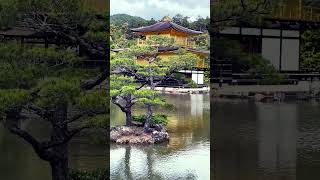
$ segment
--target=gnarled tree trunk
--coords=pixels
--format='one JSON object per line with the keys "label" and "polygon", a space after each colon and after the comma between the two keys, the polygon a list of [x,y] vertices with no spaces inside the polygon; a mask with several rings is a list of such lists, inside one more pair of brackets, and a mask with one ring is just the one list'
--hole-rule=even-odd
{"label": "gnarled tree trunk", "polygon": [[132,112],[131,108],[129,108],[125,110],[126,118],[126,126],[132,126],[132,122],[133,118],[132,116]]}
{"label": "gnarled tree trunk", "polygon": [[68,180],[69,173],[68,170],[68,158],[64,159],[52,161],[50,161],[50,163],[52,171],[52,180]]}
{"label": "gnarled tree trunk", "polygon": [[[152,119],[153,113],[152,105],[148,104],[147,107],[147,113],[145,122],[144,126],[144,130],[147,131],[148,131],[152,123]],[[154,81],[152,76],[150,76],[150,90],[155,91],[155,86]],[[152,70],[152,69],[150,67],[149,72],[150,74]],[[149,64],[151,64],[150,62]]]}
{"label": "gnarled tree trunk", "polygon": [[[52,150],[55,154],[54,158],[50,159],[50,163],[52,171],[52,180],[67,180],[68,178],[69,173],[68,160],[68,144],[66,143],[61,143],[51,148],[51,150]],[[56,107],[52,123],[53,128],[51,137],[51,141],[54,142],[63,142],[67,136],[68,130],[68,126],[65,122],[67,121],[67,103],[64,103]]]}
{"label": "gnarled tree trunk", "polygon": [[144,126],[144,130],[147,131],[148,131],[152,123],[152,118],[153,112],[152,107],[151,105],[147,105],[147,113],[145,122]]}

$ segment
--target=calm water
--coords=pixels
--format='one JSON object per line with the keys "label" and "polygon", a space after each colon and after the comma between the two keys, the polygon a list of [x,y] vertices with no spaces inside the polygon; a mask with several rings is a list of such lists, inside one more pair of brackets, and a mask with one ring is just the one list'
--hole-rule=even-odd
{"label": "calm water", "polygon": [[[39,159],[30,146],[22,140],[11,134],[4,128],[0,122],[0,180],[51,180],[51,170],[49,164]],[[109,160],[107,147],[103,145],[97,145],[92,142],[93,138],[83,137],[79,138],[75,138],[70,145],[70,151],[69,162],[71,169],[92,170],[106,168],[108,164]],[[25,127],[37,137],[43,137],[47,136],[47,132],[49,131],[48,126],[42,123],[30,122],[25,122],[21,125]]]}
{"label": "calm water", "polygon": [[214,174],[215,180],[293,180],[297,179],[306,180],[315,180],[320,178],[320,103],[316,102],[268,103],[256,103],[252,102],[223,100],[216,99],[212,106],[212,119],[214,147],[215,151],[212,155],[214,159]]}
{"label": "calm water", "polygon": [[[176,108],[174,111],[166,112],[169,116],[170,121],[167,127],[170,137],[170,143],[147,146],[135,146],[111,145],[111,158],[110,165],[111,179],[150,179],[154,180],[169,179],[193,179],[206,180],[210,179],[210,122],[209,107],[210,101],[208,95],[171,95],[166,97],[169,103],[173,104]],[[124,117],[117,107],[113,106],[111,109],[111,124],[114,125],[124,124]],[[135,110],[139,113],[142,110]]]}

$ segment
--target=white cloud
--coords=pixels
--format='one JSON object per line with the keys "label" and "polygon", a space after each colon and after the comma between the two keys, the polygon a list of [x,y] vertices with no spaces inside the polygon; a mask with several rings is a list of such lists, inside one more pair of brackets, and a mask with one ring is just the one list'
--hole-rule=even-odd
{"label": "white cloud", "polygon": [[111,15],[116,14],[123,13],[148,19],[154,18],[154,19],[158,20],[167,15],[171,16],[171,17],[179,13],[179,14],[190,17],[190,20],[195,20],[198,16],[205,17],[210,16],[210,0],[111,0]]}

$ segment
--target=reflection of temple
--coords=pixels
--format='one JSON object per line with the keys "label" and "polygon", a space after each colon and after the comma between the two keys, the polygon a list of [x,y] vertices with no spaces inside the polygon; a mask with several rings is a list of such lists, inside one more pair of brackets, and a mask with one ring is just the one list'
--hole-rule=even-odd
{"label": "reflection of temple", "polygon": [[204,103],[203,98],[205,97],[201,94],[192,94],[190,95],[191,111],[191,115],[202,119],[203,117]]}

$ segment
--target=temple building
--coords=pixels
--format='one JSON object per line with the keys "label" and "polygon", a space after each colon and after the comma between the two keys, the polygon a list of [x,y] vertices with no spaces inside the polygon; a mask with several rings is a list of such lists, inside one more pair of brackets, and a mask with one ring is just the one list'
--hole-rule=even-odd
{"label": "temple building", "polygon": [[[199,57],[200,61],[197,62],[196,66],[191,69],[179,71],[189,77],[196,83],[199,85],[204,85],[204,72],[208,69],[209,65],[207,60],[209,57],[209,51],[205,50],[200,50],[195,48],[195,43],[192,39],[192,37],[202,34],[204,32],[192,30],[174,23],[170,17],[166,16],[161,21],[149,26],[131,29],[131,31],[138,35],[142,36],[145,40],[139,39],[137,41],[137,46],[143,46],[148,39],[153,36],[163,36],[173,38],[175,47],[158,47],[158,57],[163,60],[169,59],[171,57],[176,55],[180,48],[182,48],[188,51],[195,54]],[[143,60],[139,60],[138,64],[139,63],[143,63]]]}

